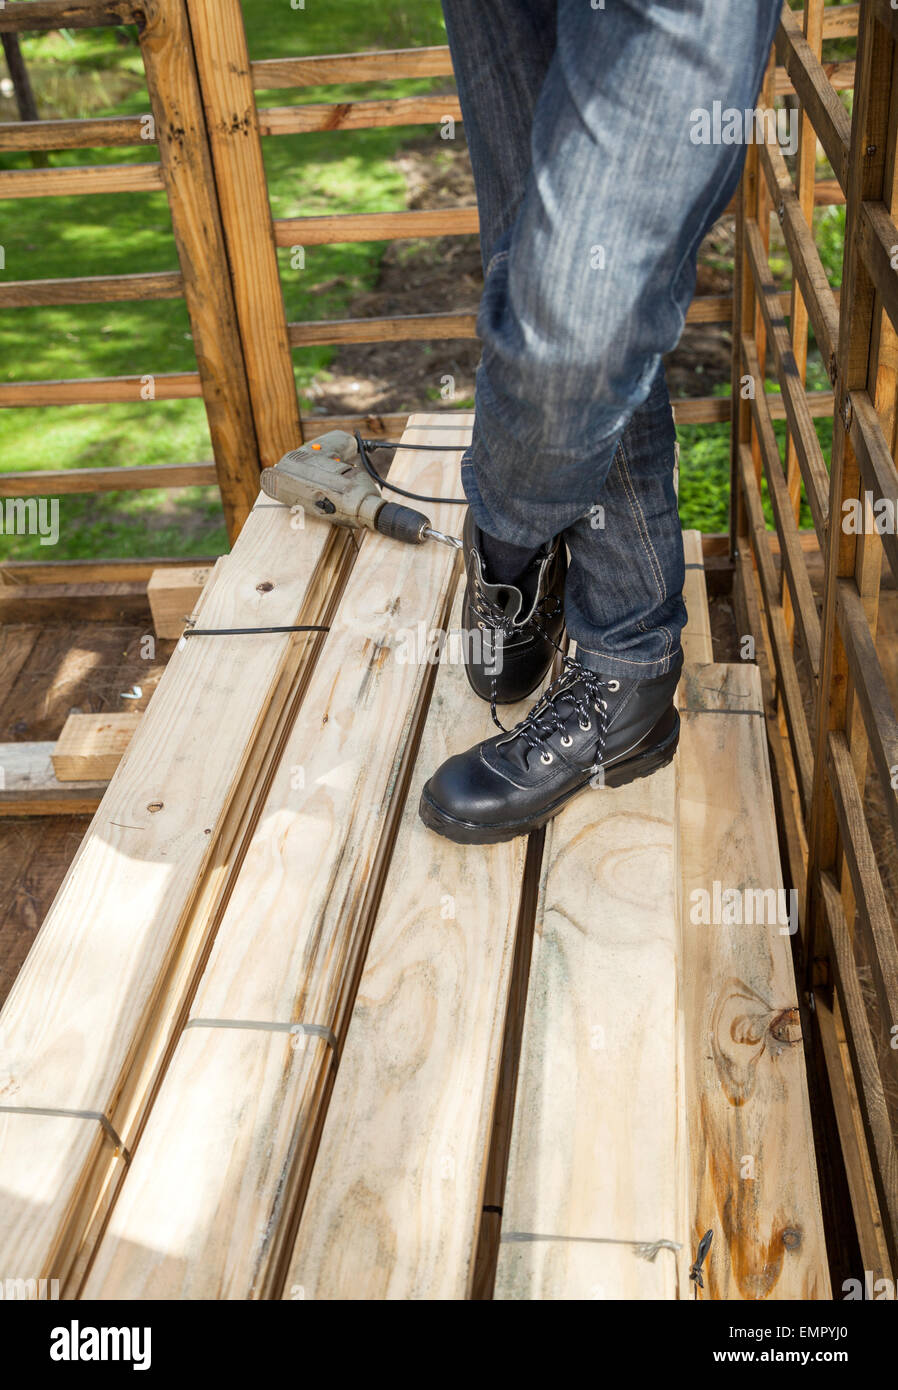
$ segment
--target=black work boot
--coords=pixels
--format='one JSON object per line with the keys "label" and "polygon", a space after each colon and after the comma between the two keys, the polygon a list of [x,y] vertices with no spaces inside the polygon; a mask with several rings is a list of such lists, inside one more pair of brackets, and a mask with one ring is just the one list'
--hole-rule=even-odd
{"label": "black work boot", "polygon": [[470,844],[500,843],[539,828],[558,813],[569,799],[587,788],[616,787],[647,775],[671,762],[679,740],[679,719],[674,699],[683,659],[679,653],[669,674],[646,680],[603,678],[569,657],[561,676],[546,691],[520,725],[445,761],[423,788],[419,813],[426,826],[456,842]]}
{"label": "black work boot", "polygon": [[567,562],[565,544],[558,538],[542,547],[513,583],[495,582],[487,567],[482,536],[468,510],[462,535],[466,575],[466,587],[462,621],[465,631],[479,633],[482,641],[465,645],[465,669],[471,687],[481,698],[498,703],[514,703],[530,695],[542,682],[555,655],[564,630],[563,599]]}

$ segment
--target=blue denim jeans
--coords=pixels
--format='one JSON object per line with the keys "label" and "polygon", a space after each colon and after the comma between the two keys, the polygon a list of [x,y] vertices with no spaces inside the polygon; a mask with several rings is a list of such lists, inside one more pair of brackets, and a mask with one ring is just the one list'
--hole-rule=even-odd
{"label": "blue denim jeans", "polygon": [[462,482],[477,525],[505,543],[535,547],[563,533],[571,558],[565,601],[568,630],[584,663],[605,675],[653,677],[668,671],[685,623],[683,551],[674,482],[675,434],[661,358],[678,342],[695,285],[696,259],[702,238],[730,201],[741,173],[745,144],[697,143],[696,110],[749,109],[757,99],[782,0],[442,0],[478,197],[485,281],[478,319],[483,356],[477,372],[473,442],[462,462]]}

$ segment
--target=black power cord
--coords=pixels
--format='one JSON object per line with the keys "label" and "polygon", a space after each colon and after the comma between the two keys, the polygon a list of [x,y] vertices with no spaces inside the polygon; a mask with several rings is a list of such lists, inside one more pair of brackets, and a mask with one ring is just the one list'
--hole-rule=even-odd
{"label": "black power cord", "polygon": [[413,493],[391,483],[376,471],[367,454],[367,447],[381,448],[407,448],[431,450],[445,452],[449,449],[463,451],[469,446],[452,446],[416,445],[377,440],[363,439],[357,430],[354,435],[359,448],[360,458],[366,471],[381,487],[389,489],[404,497],[436,504],[445,503],[452,505],[468,505],[466,498],[456,498],[434,497]]}

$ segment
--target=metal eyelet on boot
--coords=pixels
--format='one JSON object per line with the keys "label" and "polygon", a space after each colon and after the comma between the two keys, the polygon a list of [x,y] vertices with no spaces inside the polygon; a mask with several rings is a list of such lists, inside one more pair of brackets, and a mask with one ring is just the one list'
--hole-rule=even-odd
{"label": "metal eyelet on boot", "polygon": [[583,732],[587,732],[591,730],[591,722],[592,721],[588,720],[584,723],[578,720],[579,727]]}
{"label": "metal eyelet on boot", "polygon": [[540,761],[546,765],[551,764],[554,760],[553,755],[549,752],[543,752],[540,756]]}
{"label": "metal eyelet on boot", "polygon": [[617,692],[620,687],[620,681],[615,679],[608,682],[608,686],[609,690],[613,692]]}
{"label": "metal eyelet on boot", "polygon": [[561,746],[567,748],[571,746],[574,740],[568,735],[563,735],[560,740]]}

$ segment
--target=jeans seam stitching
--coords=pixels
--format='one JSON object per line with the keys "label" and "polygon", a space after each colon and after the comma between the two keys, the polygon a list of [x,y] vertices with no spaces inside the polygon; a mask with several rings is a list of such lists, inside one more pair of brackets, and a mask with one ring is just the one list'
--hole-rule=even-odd
{"label": "jeans seam stitching", "polygon": [[[630,508],[659,594],[659,599],[663,603],[667,596],[663,573],[655,550],[652,544],[644,514],[638,500],[630,471],[625,449],[621,440],[619,446],[620,463],[619,468]],[[667,626],[659,625],[655,630],[664,633],[665,643],[665,651],[662,660],[669,660],[672,646],[672,634]]]}

